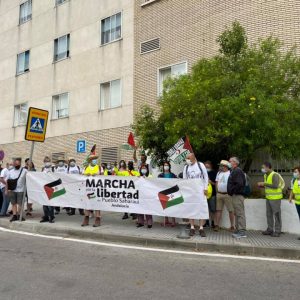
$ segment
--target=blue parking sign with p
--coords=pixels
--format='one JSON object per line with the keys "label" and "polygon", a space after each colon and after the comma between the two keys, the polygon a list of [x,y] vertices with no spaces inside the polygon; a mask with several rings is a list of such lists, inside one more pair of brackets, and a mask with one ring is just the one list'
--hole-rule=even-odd
{"label": "blue parking sign with p", "polygon": [[86,151],[86,141],[84,140],[78,140],[77,143],[77,153],[85,153]]}

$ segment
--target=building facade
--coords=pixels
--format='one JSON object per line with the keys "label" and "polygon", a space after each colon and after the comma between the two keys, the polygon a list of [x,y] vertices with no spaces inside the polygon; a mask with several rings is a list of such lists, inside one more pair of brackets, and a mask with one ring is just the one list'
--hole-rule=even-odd
{"label": "building facade", "polygon": [[[191,71],[192,66],[201,58],[210,57],[218,53],[217,37],[237,19],[246,30],[250,43],[257,42],[259,38],[264,38],[271,35],[277,37],[285,43],[284,47],[290,47],[294,45],[300,45],[300,1],[294,0],[230,0],[140,0],[135,2],[135,46],[134,95],[134,112],[138,112],[145,103],[154,108],[159,108],[159,99],[163,86],[164,79],[169,76],[176,76]],[[268,154],[262,152],[251,167],[251,173],[256,174],[261,168],[261,162],[268,158]],[[294,162],[276,162],[274,167],[282,172],[289,171]],[[300,55],[300,46],[298,51]]]}
{"label": "building facade", "polygon": [[122,157],[131,156],[128,151],[123,151],[119,145],[126,142],[130,126],[133,120],[133,88],[134,4],[132,0],[11,0],[0,0],[0,96],[1,100],[0,115],[0,147],[6,154],[6,162],[9,158],[20,156],[24,158],[29,156],[30,142],[24,141],[25,125],[28,107],[37,107],[49,111],[46,143],[36,143],[33,162],[40,166],[45,155],[51,156],[54,162],[58,157],[75,157],[80,161],[84,160],[87,154],[79,154],[76,150],[76,140],[87,140],[87,153],[92,145],[97,144],[97,151],[104,161],[113,161]]}

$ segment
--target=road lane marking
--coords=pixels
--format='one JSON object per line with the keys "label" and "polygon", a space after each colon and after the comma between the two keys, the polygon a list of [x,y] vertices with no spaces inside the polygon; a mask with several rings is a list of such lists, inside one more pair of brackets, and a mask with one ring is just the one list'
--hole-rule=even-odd
{"label": "road lane marking", "polygon": [[273,262],[292,263],[296,264],[300,264],[300,260],[285,259],[266,257],[248,256],[244,256],[225,254],[214,253],[202,252],[197,252],[178,250],[165,249],[149,247],[126,245],[111,243],[101,242],[71,238],[67,238],[59,236],[52,236],[39,234],[20,231],[8,229],[6,228],[0,227],[0,231],[5,232],[34,237],[37,237],[46,239],[50,239],[80,243],[85,244],[100,246],[126,249],[154,252],[168,253],[198,256],[206,257],[225,258],[237,259],[246,260],[251,260]]}

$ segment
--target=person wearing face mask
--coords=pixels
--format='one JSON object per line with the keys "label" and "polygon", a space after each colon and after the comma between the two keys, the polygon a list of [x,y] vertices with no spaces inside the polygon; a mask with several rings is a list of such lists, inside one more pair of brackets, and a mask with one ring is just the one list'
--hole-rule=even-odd
{"label": "person wearing face mask", "polygon": [[[295,205],[300,221],[300,167],[295,167],[293,171],[293,172],[292,190],[289,197],[289,202],[292,203],[294,199],[295,203]],[[300,237],[297,239],[300,240]]]}
{"label": "person wearing face mask", "polygon": [[258,182],[258,187],[262,187],[265,188],[266,206],[266,210],[267,224],[268,226],[266,230],[261,233],[264,235],[269,235],[273,237],[279,237],[281,233],[282,224],[281,217],[281,199],[283,198],[283,194],[284,182],[281,176],[277,173],[272,170],[271,162],[265,162],[262,167],[262,172],[264,175],[264,182]]}
{"label": "person wearing face mask", "polygon": [[[33,203],[28,197],[26,192],[26,197],[27,209],[25,210],[26,212],[26,216],[30,216],[31,218],[32,214],[33,207]],[[25,161],[25,169],[31,172],[36,172],[36,170],[33,162],[28,158],[26,158]]]}
{"label": "person wearing face mask", "polygon": [[11,163],[7,163],[6,168],[3,168],[0,175],[0,182],[1,192],[3,197],[3,201],[0,213],[0,217],[5,217],[10,215],[8,214],[7,213],[10,202],[10,198],[9,200],[8,196],[5,191],[6,189],[6,181],[8,177],[9,171],[13,169],[14,168],[13,163],[13,161],[9,162]]}
{"label": "person wearing face mask", "polygon": [[[23,196],[26,188],[25,184],[26,186],[25,180],[27,171],[26,169],[21,167],[21,158],[15,158],[13,166],[14,166],[10,171],[9,169],[8,177],[6,183],[6,191],[10,200],[12,207],[13,215],[10,221],[11,222],[13,222],[19,220],[20,216],[20,212],[22,208],[22,204]],[[14,188],[12,184],[11,185],[12,180],[16,180],[16,185]],[[22,218],[22,222],[26,219]]]}
{"label": "person wearing face mask", "polygon": [[[146,224],[149,229],[152,228],[153,223],[153,219],[152,215],[148,215],[140,214],[139,213],[138,218],[137,228],[143,227],[145,224],[145,218],[146,220]],[[148,178],[146,177],[151,177],[147,164],[142,164],[140,170],[141,177]]]}
{"label": "person wearing face mask", "polygon": [[[158,175],[158,178],[164,178],[173,179],[178,177],[173,173],[171,171],[171,166],[170,162],[166,161],[163,164],[162,168],[163,172]],[[171,218],[171,220],[173,221],[169,222],[169,217],[165,217],[164,219],[164,223],[160,225],[165,226],[170,226],[172,227],[176,226],[176,218]]]}
{"label": "person wearing face mask", "polygon": [[[135,176],[139,177],[140,175],[140,173],[134,169],[134,165],[133,161],[129,161],[127,165],[128,167],[127,171],[120,172],[119,171],[117,175],[120,176]],[[129,218],[128,213],[124,213],[123,217],[121,218],[124,220]],[[137,219],[137,215],[133,213],[131,213],[132,219],[133,220]]]}
{"label": "person wearing face mask", "polygon": [[[85,169],[83,175],[88,176],[92,176],[101,175],[101,169],[99,165],[98,164],[98,155],[94,154],[90,154],[88,158],[88,162],[90,163],[88,165]],[[82,224],[80,225],[83,226],[87,226],[89,225],[89,221],[90,215],[93,213],[89,210],[84,210],[84,219]],[[101,211],[99,210],[95,210],[95,222],[93,226],[94,227],[99,227],[101,224]]]}
{"label": "person wearing face mask", "polygon": [[[65,160],[61,158],[62,159],[58,159],[56,165],[55,169],[55,173],[67,173],[67,166],[65,164]],[[55,214],[59,214],[61,209],[59,208],[61,207],[54,207],[55,211]],[[65,209],[68,214],[69,210],[68,208],[67,208],[62,208]]]}
{"label": "person wearing face mask", "polygon": [[[202,163],[197,161],[197,160],[194,153],[191,153],[187,155],[186,160],[187,165],[184,167],[183,174],[183,179],[194,179],[198,178],[201,179],[204,187],[204,195],[207,196],[208,194],[208,188],[209,180],[207,171],[205,165]],[[203,227],[206,221],[207,220],[199,220],[199,233],[201,237],[206,237],[206,234]],[[190,236],[194,236],[195,234],[195,220],[190,220]]]}
{"label": "person wearing face mask", "polygon": [[[67,169],[67,173],[70,174],[81,174],[82,172],[81,167],[76,164],[76,160],[73,158],[69,158],[69,161]],[[75,215],[76,209],[77,208],[66,208],[67,212],[68,215],[71,216]],[[84,211],[83,209],[79,209],[79,211],[80,215],[84,215]]]}
{"label": "person wearing face mask", "polygon": [[[44,222],[54,223],[55,216],[54,215],[54,207],[52,206],[45,206],[44,204],[43,209],[44,215],[40,221],[40,223],[46,223]],[[47,156],[46,155],[43,161],[44,163],[42,170],[43,173],[52,173],[54,172],[54,168],[52,166],[50,158]]]}

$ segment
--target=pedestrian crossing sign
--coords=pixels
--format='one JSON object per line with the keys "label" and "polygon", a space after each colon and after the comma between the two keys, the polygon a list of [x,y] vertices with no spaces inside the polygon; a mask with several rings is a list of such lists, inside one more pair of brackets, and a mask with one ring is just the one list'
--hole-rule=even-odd
{"label": "pedestrian crossing sign", "polygon": [[25,139],[31,141],[44,142],[46,133],[46,129],[47,125],[49,111],[38,109],[39,108],[30,107],[28,113],[27,124],[26,128]]}

